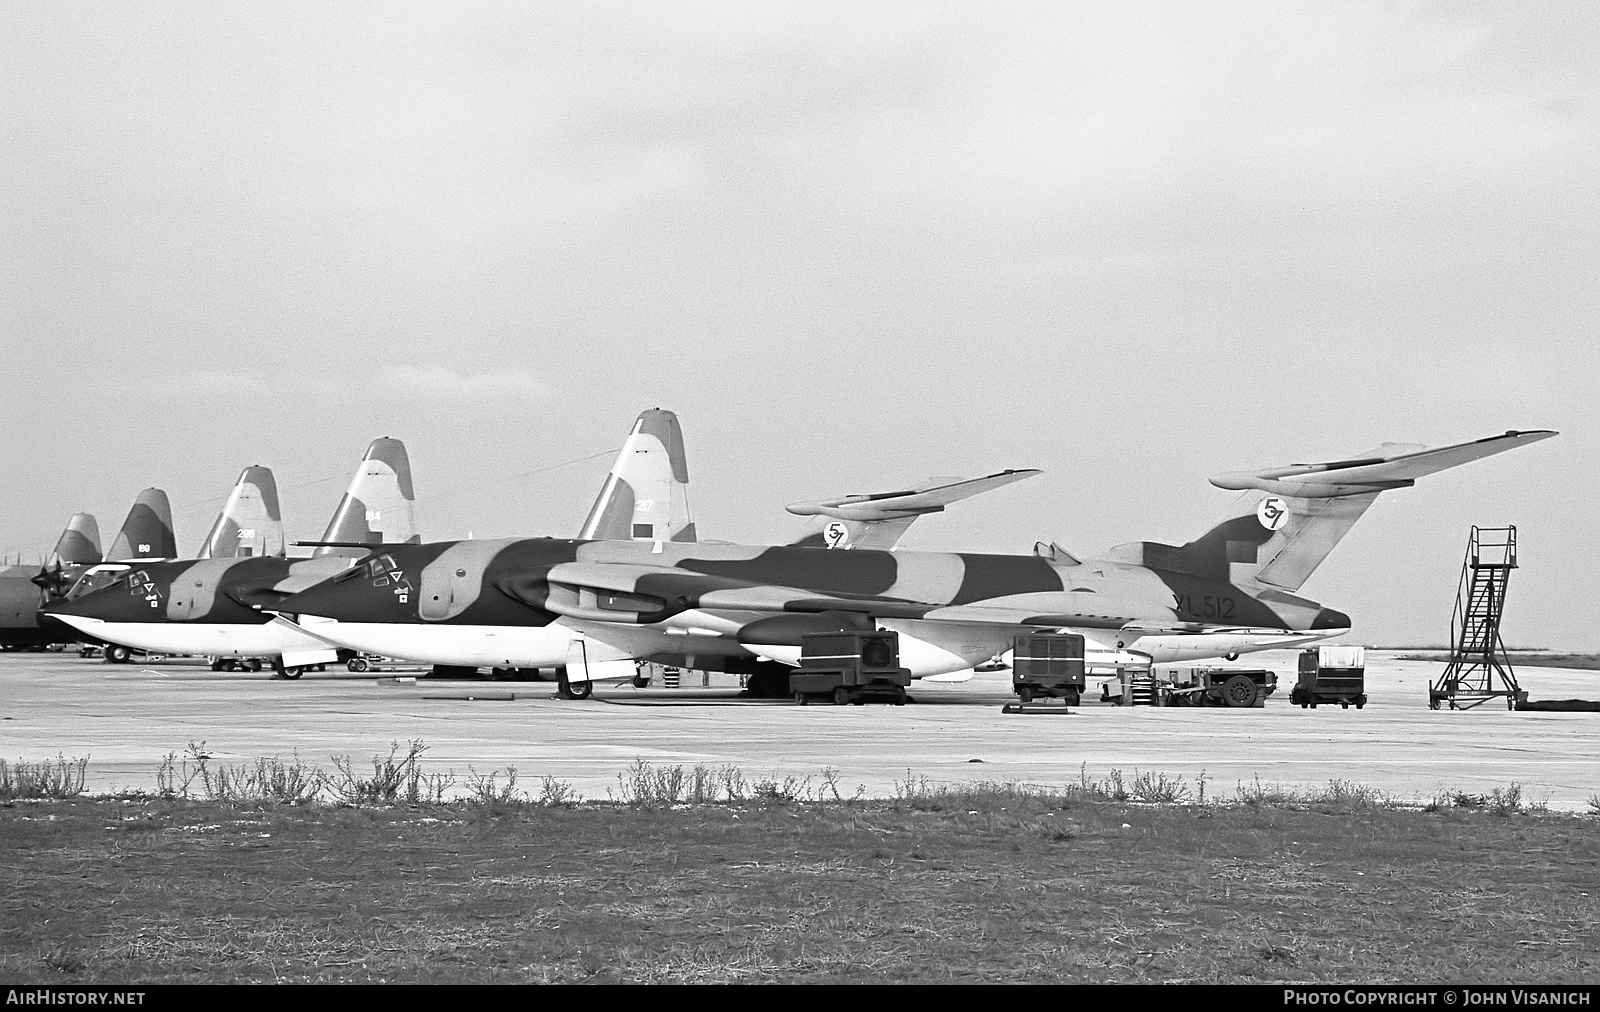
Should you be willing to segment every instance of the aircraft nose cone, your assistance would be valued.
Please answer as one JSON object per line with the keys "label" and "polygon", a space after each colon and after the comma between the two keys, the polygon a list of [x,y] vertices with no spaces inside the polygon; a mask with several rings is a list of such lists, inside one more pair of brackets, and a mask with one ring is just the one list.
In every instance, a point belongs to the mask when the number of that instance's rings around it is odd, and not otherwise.
{"label": "aircraft nose cone", "polygon": [[42,630],[51,636],[67,640],[75,639],[79,635],[80,627],[76,623],[65,621],[60,617],[52,613],[47,609],[41,608],[37,615],[37,621]]}
{"label": "aircraft nose cone", "polygon": [[92,618],[107,618],[107,615],[99,614],[101,602],[96,602],[91,594],[75,600],[62,600],[52,602],[40,608],[38,613],[41,625],[48,619],[54,619],[58,616],[78,616]]}
{"label": "aircraft nose cone", "polygon": [[1351,627],[1351,620],[1348,615],[1333,609],[1322,608],[1316,616],[1312,624],[1312,630],[1339,629],[1347,629]]}

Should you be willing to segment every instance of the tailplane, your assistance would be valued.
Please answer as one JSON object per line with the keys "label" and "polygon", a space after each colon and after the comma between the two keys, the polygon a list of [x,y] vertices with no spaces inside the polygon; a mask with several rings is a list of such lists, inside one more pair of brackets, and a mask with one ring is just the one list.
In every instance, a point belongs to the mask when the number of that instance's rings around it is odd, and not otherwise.
{"label": "tailplane", "polygon": [[367,550],[357,546],[387,544],[420,543],[414,516],[414,492],[408,455],[404,444],[398,439],[381,437],[372,441],[350,485],[313,554],[358,557],[367,554]]}
{"label": "tailplane", "polygon": [[87,513],[77,513],[72,516],[48,559],[46,564],[52,566],[93,564],[102,561],[100,534],[96,517]]}
{"label": "tailplane", "polygon": [[918,516],[941,511],[949,504],[1042,473],[1038,469],[1009,470],[974,479],[934,478],[902,491],[853,495],[834,499],[792,504],[785,508],[792,514],[815,517],[803,535],[790,544],[809,547],[893,549]]}
{"label": "tailplane", "polygon": [[1346,460],[1226,473],[1209,479],[1217,487],[1245,492],[1218,524],[1200,538],[1180,547],[1142,541],[1113,549],[1108,558],[1240,585],[1258,584],[1292,593],[1298,590],[1383,491],[1412,486],[1417,478],[1555,436],[1550,430],[1512,431],[1494,437],[1429,449],[1419,445],[1387,443],[1366,455]]}
{"label": "tailplane", "polygon": [[271,469],[253,464],[241,473],[228,499],[201,548],[198,558],[203,559],[261,556],[285,557],[286,546],[275,479]]}
{"label": "tailplane", "polygon": [[170,559],[178,558],[169,500],[165,492],[155,488],[147,488],[139,493],[134,504],[118,532],[106,557],[107,561]]}
{"label": "tailplane", "polygon": [[646,410],[638,416],[578,536],[581,540],[623,540],[695,542],[698,538],[688,502],[689,477],[682,434],[676,414],[660,408]]}

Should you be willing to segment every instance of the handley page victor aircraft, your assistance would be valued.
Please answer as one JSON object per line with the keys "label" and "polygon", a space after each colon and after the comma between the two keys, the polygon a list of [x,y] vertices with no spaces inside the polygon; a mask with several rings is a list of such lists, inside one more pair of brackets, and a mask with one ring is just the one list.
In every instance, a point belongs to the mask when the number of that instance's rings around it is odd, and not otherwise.
{"label": "handley page victor aircraft", "polygon": [[[1218,475],[1212,484],[1246,491],[1225,520],[1181,547],[1139,541],[1081,561],[1058,549],[1022,556],[643,542],[540,539],[446,542],[380,552],[338,577],[277,604],[328,643],[442,665],[564,666],[569,685],[631,676],[635,659],[666,660],[692,667],[708,656],[794,664],[803,634],[875,627],[899,633],[902,663],[916,678],[960,670],[1003,651],[1018,632],[1053,628],[1082,632],[1091,645],[1091,662],[1172,662],[1295,645],[1347,632],[1349,617],[1294,594],[1381,492],[1411,485],[1419,477],[1554,436],[1550,431],[1514,432],[1434,449],[1390,443],[1361,458]],[[782,692],[766,669],[758,694]]]}

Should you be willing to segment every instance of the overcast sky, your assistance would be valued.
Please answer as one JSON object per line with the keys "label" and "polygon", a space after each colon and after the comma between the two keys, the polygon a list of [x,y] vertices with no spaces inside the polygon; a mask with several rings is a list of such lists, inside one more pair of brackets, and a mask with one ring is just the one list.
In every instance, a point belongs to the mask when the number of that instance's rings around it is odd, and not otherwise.
{"label": "overcast sky", "polygon": [[575,534],[633,417],[646,406],[677,410],[688,442],[696,519],[703,537],[767,542],[793,531],[785,502],[1020,466],[1048,473],[918,522],[905,548],[1025,552],[1040,538],[1089,554],[1132,539],[1183,542],[1203,532],[1232,499],[1205,481],[1221,471],[1352,455],[1388,440],[1441,444],[1518,428],[1560,428],[1560,438],[1428,479],[1379,501],[1302,592],[1355,617],[1357,639],[1386,644],[1445,641],[1468,526],[1519,524],[1524,547],[1504,631],[1513,644],[1598,649],[1600,382],[1600,4],[1534,3],[1147,4],[987,3],[251,5],[10,3],[0,8],[0,404],[0,550],[34,560],[77,509],[97,513],[107,543],[141,487],[165,487],[175,505],[180,549],[195,552],[239,469],[258,462],[276,470],[292,538],[316,537],[368,440],[391,434],[410,446],[425,537]]}

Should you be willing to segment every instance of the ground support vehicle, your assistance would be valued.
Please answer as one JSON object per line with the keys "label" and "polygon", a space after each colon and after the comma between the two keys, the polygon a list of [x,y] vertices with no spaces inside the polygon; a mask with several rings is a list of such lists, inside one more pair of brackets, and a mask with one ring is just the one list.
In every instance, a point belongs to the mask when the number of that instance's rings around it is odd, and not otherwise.
{"label": "ground support vehicle", "polygon": [[1264,706],[1266,697],[1276,691],[1277,673],[1264,669],[1206,668],[1164,669],[1158,677],[1165,706],[1219,706],[1243,708]]}
{"label": "ground support vehicle", "polygon": [[1102,701],[1120,705],[1260,707],[1277,688],[1276,672],[1264,669],[1214,668],[1168,668],[1124,667],[1118,669],[1118,679],[1102,684]]}
{"label": "ground support vehicle", "polygon": [[263,670],[263,661],[259,658],[250,658],[238,659],[230,657],[210,657],[208,659],[211,671],[226,671],[247,670],[253,672]]}
{"label": "ground support vehicle", "polygon": [[1165,695],[1151,668],[1147,665],[1120,665],[1115,668],[1115,678],[1101,683],[1101,701],[1124,706],[1165,706]]}
{"label": "ground support vehicle", "polygon": [[1319,703],[1336,703],[1344,709],[1353,704],[1360,710],[1368,699],[1364,691],[1364,647],[1323,646],[1305,649],[1299,656],[1297,683],[1290,693],[1290,702],[1305,708],[1316,708]]}
{"label": "ground support vehicle", "polygon": [[813,701],[828,700],[837,705],[883,702],[901,705],[908,701],[907,689],[911,680],[909,670],[899,665],[898,634],[893,632],[856,632],[809,634],[802,636],[800,665],[789,674],[789,687],[796,702],[804,706]]}
{"label": "ground support vehicle", "polygon": [[1033,634],[1016,636],[1013,643],[1012,676],[1013,689],[1021,704],[1027,704],[1039,697],[1062,699],[1067,706],[1078,705],[1085,685],[1084,638],[1081,634]]}

